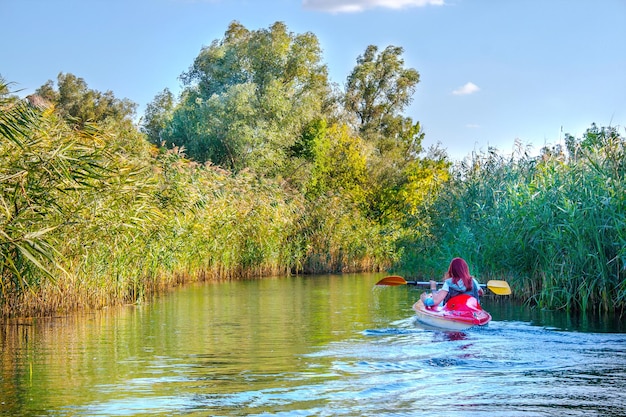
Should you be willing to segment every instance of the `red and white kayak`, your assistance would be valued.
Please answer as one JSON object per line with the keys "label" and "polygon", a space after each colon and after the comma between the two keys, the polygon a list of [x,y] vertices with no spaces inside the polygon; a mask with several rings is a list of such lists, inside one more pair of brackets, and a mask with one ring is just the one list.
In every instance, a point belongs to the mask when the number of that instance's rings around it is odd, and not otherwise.
{"label": "red and white kayak", "polygon": [[482,326],[487,324],[492,318],[490,314],[482,309],[476,298],[465,294],[462,294],[449,299],[447,303],[443,306],[426,307],[420,299],[413,306],[419,321],[427,325],[438,328],[448,330],[465,330],[474,326]]}

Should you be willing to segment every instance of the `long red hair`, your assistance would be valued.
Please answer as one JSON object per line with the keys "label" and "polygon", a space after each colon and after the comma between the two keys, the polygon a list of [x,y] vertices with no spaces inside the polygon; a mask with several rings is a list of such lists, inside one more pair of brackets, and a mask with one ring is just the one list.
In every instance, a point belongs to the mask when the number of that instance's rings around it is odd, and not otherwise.
{"label": "long red hair", "polygon": [[448,276],[452,279],[454,284],[457,284],[459,280],[462,280],[466,290],[471,290],[473,286],[473,280],[471,274],[470,276],[469,268],[465,260],[457,257],[452,260],[449,267],[448,272]]}

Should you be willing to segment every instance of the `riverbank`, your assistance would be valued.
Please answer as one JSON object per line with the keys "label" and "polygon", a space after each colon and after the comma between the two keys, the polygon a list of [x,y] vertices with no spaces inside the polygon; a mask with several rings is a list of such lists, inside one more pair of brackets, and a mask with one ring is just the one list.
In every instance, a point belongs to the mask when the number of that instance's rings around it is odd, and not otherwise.
{"label": "riverbank", "polygon": [[[235,172],[189,160],[181,147],[155,147],[129,120],[76,123],[75,119],[61,117],[52,106],[35,106],[27,101],[0,95],[0,279],[0,317],[39,316],[124,304],[140,304],[154,295],[185,283],[208,280],[229,280],[277,275],[367,271],[386,271],[423,278],[441,277],[451,258],[460,255],[468,261],[472,273],[480,278],[506,279],[519,299],[542,308],[576,311],[596,310],[621,312],[626,306],[626,179],[626,142],[615,128],[591,128],[582,139],[568,137],[566,149],[545,149],[542,156],[481,154],[457,164],[448,164],[445,155],[414,158],[403,165],[396,179],[385,187],[365,181],[366,154],[346,128],[318,123],[312,133],[320,137],[321,161],[307,161],[310,171],[289,177],[263,175],[246,168]],[[360,175],[340,164],[341,152],[351,152]],[[338,168],[347,168],[340,182]]]}

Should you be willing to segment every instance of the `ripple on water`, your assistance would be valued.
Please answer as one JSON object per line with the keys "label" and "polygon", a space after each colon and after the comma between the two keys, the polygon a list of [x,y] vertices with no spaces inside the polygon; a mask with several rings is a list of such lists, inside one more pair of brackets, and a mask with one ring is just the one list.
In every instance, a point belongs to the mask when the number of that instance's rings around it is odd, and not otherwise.
{"label": "ripple on water", "polygon": [[376,292],[376,304],[357,303],[370,293],[355,292],[359,280],[328,278],[332,288],[313,279],[290,279],[281,297],[277,280],[209,287],[172,303],[173,310],[148,307],[134,309],[125,316],[85,322],[83,327],[54,327],[32,346],[13,340],[15,354],[6,355],[3,384],[10,386],[0,406],[19,411],[0,415],[111,416],[181,415],[190,416],[447,416],[626,416],[623,394],[626,390],[626,334],[577,333],[520,321],[492,321],[487,327],[460,332],[445,332],[422,328],[409,310],[414,294],[397,288]]}

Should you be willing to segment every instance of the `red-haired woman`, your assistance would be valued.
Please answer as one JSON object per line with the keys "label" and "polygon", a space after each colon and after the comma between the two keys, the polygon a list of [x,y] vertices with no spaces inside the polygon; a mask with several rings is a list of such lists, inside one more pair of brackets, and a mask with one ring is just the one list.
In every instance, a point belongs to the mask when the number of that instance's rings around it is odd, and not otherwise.
{"label": "red-haired woman", "polygon": [[466,262],[461,258],[454,258],[451,262],[447,272],[444,276],[444,283],[442,289],[438,291],[433,291],[436,287],[435,281],[431,281],[431,294],[423,293],[420,297],[425,306],[427,307],[447,302],[452,297],[461,294],[467,294],[474,297],[478,300],[483,293],[477,280],[470,275],[469,268]]}

